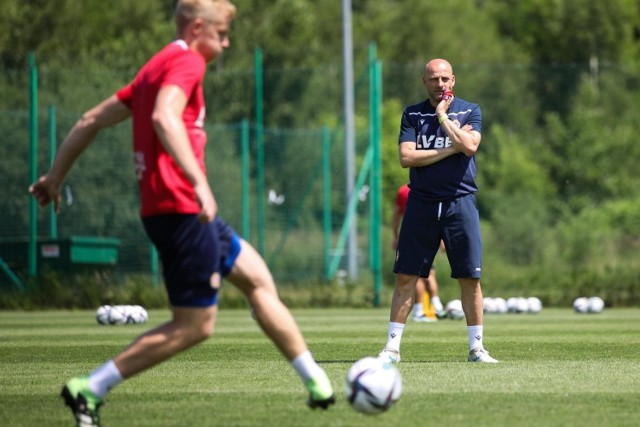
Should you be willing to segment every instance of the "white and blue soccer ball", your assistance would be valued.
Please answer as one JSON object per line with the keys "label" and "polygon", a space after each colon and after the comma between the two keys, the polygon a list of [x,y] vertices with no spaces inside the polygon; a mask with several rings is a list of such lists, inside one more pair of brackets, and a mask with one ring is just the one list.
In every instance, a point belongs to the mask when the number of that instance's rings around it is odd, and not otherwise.
{"label": "white and blue soccer ball", "polygon": [[603,311],[605,304],[603,299],[597,296],[592,297],[588,298],[587,307],[587,311],[590,313],[600,313]]}
{"label": "white and blue soccer ball", "polygon": [[96,319],[98,323],[102,325],[106,325],[109,324],[109,314],[111,307],[110,305],[102,305],[97,309],[96,314]]}
{"label": "white and blue soccer ball", "polygon": [[463,309],[461,299],[453,299],[448,302],[445,307],[445,310],[447,314],[447,317],[453,320],[459,320],[464,318],[465,316]]}
{"label": "white and blue soccer ball", "polygon": [[132,305],[132,312],[130,315],[133,321],[132,323],[140,324],[145,323],[148,321],[148,314],[146,310],[142,306],[138,305],[134,305],[133,307]]}
{"label": "white and blue soccer ball", "polygon": [[522,297],[511,297],[506,300],[507,308],[510,313],[524,313],[528,311],[528,304],[526,298]]}
{"label": "white and blue soccer ball", "polygon": [[573,309],[578,313],[587,313],[588,311],[589,299],[586,297],[579,297],[574,300],[573,305]]}
{"label": "white and blue soccer ball", "polygon": [[500,297],[495,297],[494,300],[495,309],[495,313],[502,314],[507,313],[508,311],[507,303],[505,299]]}
{"label": "white and blue soccer ball", "polygon": [[496,313],[496,306],[495,299],[491,297],[484,297],[483,300],[483,312],[489,314]]}
{"label": "white and blue soccer ball", "polygon": [[539,313],[542,309],[543,305],[540,299],[536,297],[528,297],[526,299],[528,307],[528,313],[532,313],[535,314]]}
{"label": "white and blue soccer ball", "polygon": [[148,315],[146,311],[142,306],[138,305],[125,305],[120,307],[124,308],[123,309],[125,314],[125,324],[140,324],[145,323],[148,319]]}
{"label": "white and blue soccer ball", "polygon": [[111,325],[121,325],[127,323],[127,314],[125,306],[120,305],[116,305],[111,307],[109,311],[108,322]]}
{"label": "white and blue soccer ball", "polygon": [[344,382],[345,394],[351,407],[361,413],[371,415],[385,412],[398,401],[402,392],[402,379],[400,373],[396,367],[380,358],[366,357],[355,362],[348,371]]}

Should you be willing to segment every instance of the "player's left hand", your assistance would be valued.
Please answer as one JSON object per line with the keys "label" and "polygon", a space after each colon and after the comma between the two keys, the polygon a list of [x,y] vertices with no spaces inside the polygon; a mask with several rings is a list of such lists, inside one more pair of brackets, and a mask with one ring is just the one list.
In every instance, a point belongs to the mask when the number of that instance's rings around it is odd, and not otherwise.
{"label": "player's left hand", "polygon": [[209,186],[208,183],[202,183],[204,184],[194,186],[194,190],[196,197],[201,209],[199,214],[199,218],[201,222],[210,222],[214,219],[217,214],[218,208],[217,203]]}

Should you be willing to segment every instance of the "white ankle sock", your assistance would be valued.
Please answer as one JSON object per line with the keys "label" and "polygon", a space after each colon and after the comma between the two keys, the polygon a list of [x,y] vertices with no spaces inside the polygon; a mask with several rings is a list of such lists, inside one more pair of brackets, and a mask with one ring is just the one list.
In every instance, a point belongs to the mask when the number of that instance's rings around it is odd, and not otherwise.
{"label": "white ankle sock", "polygon": [[469,349],[471,350],[481,348],[483,348],[483,341],[482,343],[483,335],[483,325],[478,325],[474,326],[467,326],[469,342]]}
{"label": "white ankle sock", "polygon": [[424,310],[423,303],[415,303],[413,307],[413,316],[416,317],[420,317],[424,315]]}
{"label": "white ankle sock", "polygon": [[89,377],[89,387],[92,393],[101,398],[103,398],[111,388],[117,385],[123,381],[123,378],[112,359],[110,360],[92,372]]}
{"label": "white ankle sock", "polygon": [[402,323],[390,322],[389,325],[388,335],[387,342],[385,347],[388,348],[393,349],[399,352],[402,335],[405,326],[406,325]]}
{"label": "white ankle sock", "polygon": [[312,378],[318,374],[321,370],[308,349],[302,353],[296,357],[290,362],[293,368],[294,368],[305,384]]}
{"label": "white ankle sock", "polygon": [[444,308],[439,296],[436,296],[431,298],[431,303],[436,311],[442,311]]}

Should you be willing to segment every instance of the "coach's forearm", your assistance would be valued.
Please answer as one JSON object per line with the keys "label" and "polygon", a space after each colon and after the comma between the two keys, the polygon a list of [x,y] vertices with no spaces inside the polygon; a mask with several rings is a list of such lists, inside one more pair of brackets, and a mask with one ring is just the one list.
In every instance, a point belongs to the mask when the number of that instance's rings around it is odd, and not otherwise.
{"label": "coach's forearm", "polygon": [[476,153],[481,140],[481,136],[480,133],[471,129],[462,129],[458,127],[450,120],[444,120],[441,126],[449,137],[454,147],[457,147],[457,150],[469,157],[473,156]]}
{"label": "coach's forearm", "polygon": [[400,151],[400,163],[403,168],[428,166],[459,152],[457,148],[452,146],[439,149],[417,150],[413,147],[403,147]]}

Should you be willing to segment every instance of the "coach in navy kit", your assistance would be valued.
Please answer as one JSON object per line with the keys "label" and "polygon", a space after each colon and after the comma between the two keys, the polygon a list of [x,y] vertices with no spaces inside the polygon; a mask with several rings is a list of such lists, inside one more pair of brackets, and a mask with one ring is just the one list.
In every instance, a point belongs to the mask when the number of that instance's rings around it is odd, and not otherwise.
{"label": "coach in navy kit", "polygon": [[400,344],[407,317],[411,310],[417,277],[427,277],[442,238],[445,244],[453,278],[458,279],[461,289],[461,299],[466,319],[469,342],[469,354],[467,360],[471,362],[498,363],[483,347],[483,300],[480,282],[482,270],[482,246],[479,217],[475,195],[478,190],[475,180],[476,170],[475,154],[481,141],[482,119],[480,106],[453,96],[452,90],[455,84],[455,76],[450,63],[443,59],[433,59],[425,65],[423,80],[428,96],[425,101],[406,107],[402,115],[399,143],[400,166],[410,169],[410,192],[404,219],[401,227],[395,261],[396,285],[392,300],[387,344],[378,356],[393,363],[400,362]]}

